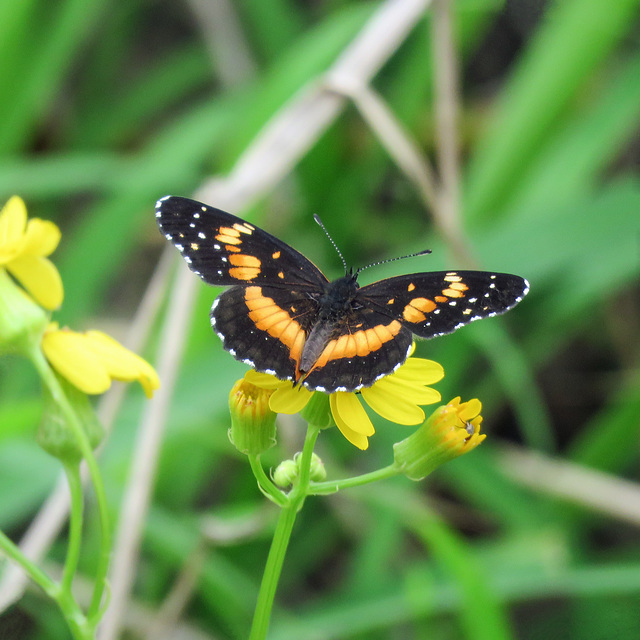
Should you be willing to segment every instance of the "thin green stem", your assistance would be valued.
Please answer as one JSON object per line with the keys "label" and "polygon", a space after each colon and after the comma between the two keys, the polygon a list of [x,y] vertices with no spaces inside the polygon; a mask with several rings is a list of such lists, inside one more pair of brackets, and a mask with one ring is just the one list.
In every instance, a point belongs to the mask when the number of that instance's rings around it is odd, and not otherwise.
{"label": "thin green stem", "polygon": [[20,565],[29,576],[33,582],[40,586],[47,595],[56,600],[59,593],[59,586],[35,564],[23,554],[19,547],[0,530],[0,548],[5,555]]}
{"label": "thin green stem", "polygon": [[83,523],[83,506],[84,502],[80,472],[80,467],[78,462],[69,462],[64,464],[65,470],[70,492],[70,522],[67,552],[61,585],[62,592],[72,593],[72,587],[73,579],[77,570],[81,546]]}
{"label": "thin green stem", "polygon": [[329,495],[337,492],[343,489],[361,486],[374,482],[390,478],[396,476],[402,472],[393,464],[378,470],[353,477],[340,480],[321,482],[311,482],[308,491],[308,495]]}
{"label": "thin green stem", "polygon": [[301,508],[305,498],[308,494],[310,482],[310,471],[312,456],[316,441],[320,431],[319,427],[309,424],[307,430],[303,447],[299,462],[299,478],[291,493],[292,500],[300,501],[298,508]]}
{"label": "thin green stem", "polygon": [[282,507],[268,556],[260,588],[252,625],[249,640],[264,640],[266,636],[276,591],[288,545],[297,514],[298,508],[297,502],[291,502],[286,506]]}
{"label": "thin green stem", "polygon": [[107,584],[107,576],[111,547],[111,536],[108,507],[101,475],[88,439],[73,408],[69,402],[60,384],[39,347],[34,347],[29,354],[43,381],[65,415],[68,424],[73,432],[84,460],[87,465],[94,490],[98,509],[101,533],[101,540],[92,598],[87,614],[90,625],[95,626],[101,615],[101,604]]}
{"label": "thin green stem", "polygon": [[94,634],[84,615],[70,593],[65,591],[48,576],[36,565],[23,554],[19,547],[12,542],[4,533],[0,531],[0,548],[5,555],[21,566],[35,584],[41,587],[50,598],[56,602],[63,614],[74,639],[79,640],[91,640]]}
{"label": "thin green stem", "polygon": [[269,552],[260,588],[249,640],[264,640],[267,633],[276,591],[288,545],[297,514],[301,508],[308,493],[310,481],[310,468],[314,446],[320,429],[309,424],[299,464],[299,475],[294,487],[287,497],[283,495],[287,501],[282,507]]}
{"label": "thin green stem", "polygon": [[260,489],[264,495],[280,506],[285,506],[289,502],[286,495],[272,482],[266,474],[263,468],[258,455],[248,455],[249,462]]}

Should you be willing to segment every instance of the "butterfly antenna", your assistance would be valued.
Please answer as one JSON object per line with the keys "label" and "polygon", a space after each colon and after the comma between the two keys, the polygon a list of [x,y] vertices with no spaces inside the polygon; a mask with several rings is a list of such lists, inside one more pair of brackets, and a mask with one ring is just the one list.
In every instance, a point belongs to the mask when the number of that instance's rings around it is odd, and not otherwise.
{"label": "butterfly antenna", "polygon": [[337,245],[328,232],[326,228],[317,214],[314,214],[314,219],[316,223],[320,226],[328,238],[338,254],[344,266],[345,273],[349,273],[348,272],[347,264],[342,254]]}
{"label": "butterfly antenna", "polygon": [[380,261],[372,263],[363,267],[357,269],[356,273],[359,273],[364,270],[371,267],[408,258],[429,254],[431,253],[431,249],[427,249],[418,252],[398,257],[387,259]]}

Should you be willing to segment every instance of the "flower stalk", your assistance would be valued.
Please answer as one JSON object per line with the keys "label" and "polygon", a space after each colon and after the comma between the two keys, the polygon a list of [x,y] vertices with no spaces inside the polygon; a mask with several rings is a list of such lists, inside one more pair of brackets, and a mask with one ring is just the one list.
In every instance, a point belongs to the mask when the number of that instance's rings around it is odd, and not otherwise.
{"label": "flower stalk", "polygon": [[[75,438],[83,459],[87,465],[94,490],[98,509],[101,537],[93,594],[87,613],[87,619],[90,626],[94,629],[100,619],[102,602],[107,585],[107,577],[111,546],[111,536],[110,521],[105,491],[100,472],[88,438],[84,431],[76,413],[67,398],[60,383],[40,349],[32,348],[29,355],[42,380],[52,397],[58,405],[66,420],[67,425]],[[79,496],[72,491],[71,496],[76,499],[76,505],[72,504],[72,513],[82,507],[78,504]],[[75,544],[80,545],[80,537],[76,535]],[[78,550],[70,547],[70,553],[75,554]]]}
{"label": "flower stalk", "polygon": [[302,507],[309,492],[310,477],[313,451],[320,429],[316,426],[309,423],[302,452],[299,461],[299,474],[290,493],[286,497],[286,503],[282,505],[267,560],[260,587],[250,634],[248,640],[262,640],[266,638],[277,587],[281,573],[284,560],[297,514]]}

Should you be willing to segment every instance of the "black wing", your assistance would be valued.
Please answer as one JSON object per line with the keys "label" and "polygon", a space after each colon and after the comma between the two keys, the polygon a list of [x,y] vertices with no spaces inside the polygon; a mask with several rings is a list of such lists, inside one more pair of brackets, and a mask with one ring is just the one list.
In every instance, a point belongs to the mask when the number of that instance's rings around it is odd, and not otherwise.
{"label": "black wing", "polygon": [[347,312],[336,321],[328,341],[311,369],[304,378],[303,385],[309,388],[328,393],[339,391],[355,391],[372,385],[379,379],[395,371],[407,358],[412,341],[411,330],[407,329],[398,319],[390,317],[369,306],[359,306]]}
{"label": "black wing", "polygon": [[244,362],[256,370],[272,374],[281,379],[295,380],[305,340],[318,313],[318,302],[304,292],[291,288],[250,285],[245,287],[235,286],[225,291],[216,299],[211,310],[211,325],[222,341],[224,348],[237,359]]}
{"label": "black wing", "polygon": [[181,197],[167,196],[156,202],[156,219],[161,230],[182,254],[190,269],[211,285],[263,284],[286,287],[297,286],[322,287],[328,280],[315,265],[295,249],[259,228],[231,214],[196,201]]}
{"label": "black wing", "polygon": [[529,290],[528,281],[516,275],[475,271],[444,271],[404,275],[379,281],[358,289],[358,300],[363,306],[372,308],[391,317],[398,319],[418,337],[430,338],[450,333],[473,321],[504,313],[520,302]]}

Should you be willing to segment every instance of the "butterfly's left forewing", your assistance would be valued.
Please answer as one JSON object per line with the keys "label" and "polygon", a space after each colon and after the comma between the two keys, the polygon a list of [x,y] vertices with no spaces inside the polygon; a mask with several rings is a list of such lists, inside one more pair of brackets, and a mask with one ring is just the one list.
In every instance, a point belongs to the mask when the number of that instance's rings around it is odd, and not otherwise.
{"label": "butterfly's left forewing", "polygon": [[315,320],[321,295],[327,279],[311,261],[285,243],[250,223],[223,211],[186,198],[170,196],[160,199],[156,205],[156,218],[161,231],[176,246],[191,269],[210,285],[231,286],[217,298],[211,310],[211,325],[222,341],[224,348],[236,358],[259,370],[271,373],[282,379],[294,379],[305,339]]}
{"label": "butterfly's left forewing", "polygon": [[223,211],[183,197],[169,196],[159,200],[156,204],[156,219],[164,235],[176,246],[191,269],[208,284],[227,286],[232,285],[267,284],[280,287],[317,288],[327,282],[326,278],[312,262],[287,244],[250,223]]}
{"label": "butterfly's left forewing", "polygon": [[515,275],[477,271],[446,271],[421,273],[398,276],[376,282],[359,289],[358,298],[364,306],[371,307],[380,312],[399,319],[403,324],[419,337],[430,338],[450,333],[472,321],[504,313],[521,301],[528,291],[527,280]]}

